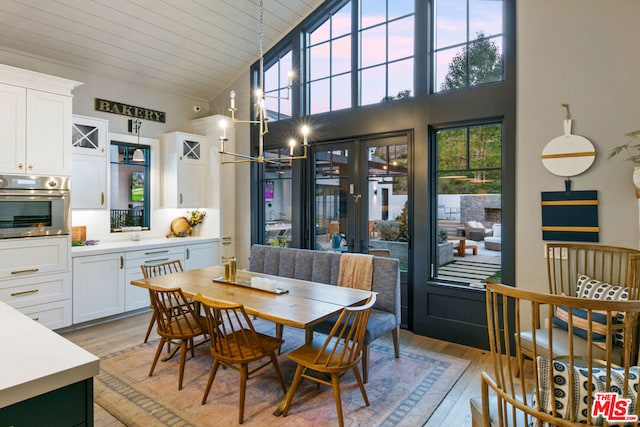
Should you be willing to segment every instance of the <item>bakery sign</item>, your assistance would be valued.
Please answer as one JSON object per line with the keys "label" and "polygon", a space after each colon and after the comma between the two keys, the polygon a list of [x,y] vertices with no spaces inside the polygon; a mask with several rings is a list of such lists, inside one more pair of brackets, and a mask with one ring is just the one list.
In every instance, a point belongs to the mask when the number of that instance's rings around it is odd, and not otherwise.
{"label": "bakery sign", "polygon": [[115,114],[127,116],[129,117],[165,123],[166,119],[166,113],[141,107],[126,104],[118,102],[95,98],[95,110]]}

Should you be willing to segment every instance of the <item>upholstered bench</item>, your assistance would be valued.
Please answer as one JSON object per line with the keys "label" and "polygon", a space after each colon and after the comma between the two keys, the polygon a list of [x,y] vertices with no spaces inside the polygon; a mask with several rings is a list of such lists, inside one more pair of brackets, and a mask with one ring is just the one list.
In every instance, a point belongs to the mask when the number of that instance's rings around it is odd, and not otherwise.
{"label": "upholstered bench", "polygon": [[[337,285],[340,266],[340,260],[341,254],[309,250],[260,245],[253,245],[251,249],[250,264],[250,271],[333,285]],[[401,318],[400,305],[400,279],[399,260],[392,258],[373,256],[372,291],[377,292],[377,300],[371,312],[365,335],[362,363],[363,379],[367,383],[368,375],[369,343],[389,332],[392,332],[395,353],[395,357],[399,358],[399,330]],[[328,333],[333,324],[330,319],[313,327],[313,331]]]}

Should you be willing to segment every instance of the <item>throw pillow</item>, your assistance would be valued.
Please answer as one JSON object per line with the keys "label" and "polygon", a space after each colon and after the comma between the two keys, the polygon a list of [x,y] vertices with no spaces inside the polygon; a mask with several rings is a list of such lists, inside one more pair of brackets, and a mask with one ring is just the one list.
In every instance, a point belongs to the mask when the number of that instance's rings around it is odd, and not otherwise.
{"label": "throw pillow", "polygon": [[[586,275],[580,274],[578,277],[576,291],[576,296],[582,298],[587,298],[603,300],[623,301],[628,300],[628,287],[616,286],[593,279]],[[623,331],[616,331],[614,338],[614,343],[620,346],[624,346],[624,337]],[[618,312],[616,323],[624,323],[625,312]]]}
{"label": "throw pillow", "polygon": [[[606,347],[607,329],[607,316],[606,312],[592,311],[591,325],[592,340],[594,344],[604,348]],[[588,311],[583,309],[575,308],[571,309],[572,316],[573,334],[585,339],[588,339],[589,328]],[[568,308],[564,306],[557,306],[555,315],[552,320],[553,324],[565,330],[568,330],[569,316]],[[616,313],[612,313],[612,324],[617,323]]]}
{"label": "throw pillow", "polygon": [[[592,377],[593,392],[614,392],[622,397],[625,378],[623,368],[612,368],[610,372],[611,380],[609,390],[606,389],[606,368],[593,368],[590,374],[587,368],[573,366],[573,383],[570,376],[571,365],[555,360],[551,361],[545,357],[537,356],[536,365],[540,387],[540,397],[534,395],[534,407],[538,399],[541,411],[546,413],[553,414],[552,407],[556,407],[556,417],[563,419],[570,419],[570,414],[574,414],[576,421],[586,423],[591,410],[588,398],[588,376]],[[631,399],[631,404],[629,408],[629,413],[634,413],[639,385],[640,367],[632,366],[629,371],[629,381],[627,389],[627,398]],[[595,425],[603,425],[603,419],[602,415],[593,421]],[[574,392],[573,408],[569,407],[570,392]],[[551,367],[553,363],[553,376],[551,377]]]}

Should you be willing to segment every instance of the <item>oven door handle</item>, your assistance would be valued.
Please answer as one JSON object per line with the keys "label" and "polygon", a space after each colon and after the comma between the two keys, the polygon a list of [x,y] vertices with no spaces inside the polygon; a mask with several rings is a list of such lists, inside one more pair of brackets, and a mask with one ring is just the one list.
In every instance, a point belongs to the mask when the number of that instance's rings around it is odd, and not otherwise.
{"label": "oven door handle", "polygon": [[19,192],[8,190],[0,190],[0,199],[12,197],[16,197],[20,198],[37,196],[40,197],[59,198],[63,198],[69,195],[69,191],[60,191],[38,190],[27,190]]}

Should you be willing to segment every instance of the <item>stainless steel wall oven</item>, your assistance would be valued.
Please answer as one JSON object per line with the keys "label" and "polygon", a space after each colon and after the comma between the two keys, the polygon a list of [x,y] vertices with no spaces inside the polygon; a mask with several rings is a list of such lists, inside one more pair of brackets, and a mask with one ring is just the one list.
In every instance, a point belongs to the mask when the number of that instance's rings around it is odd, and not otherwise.
{"label": "stainless steel wall oven", "polygon": [[70,234],[70,181],[68,177],[54,177],[19,175],[0,175],[0,238],[11,238]]}

